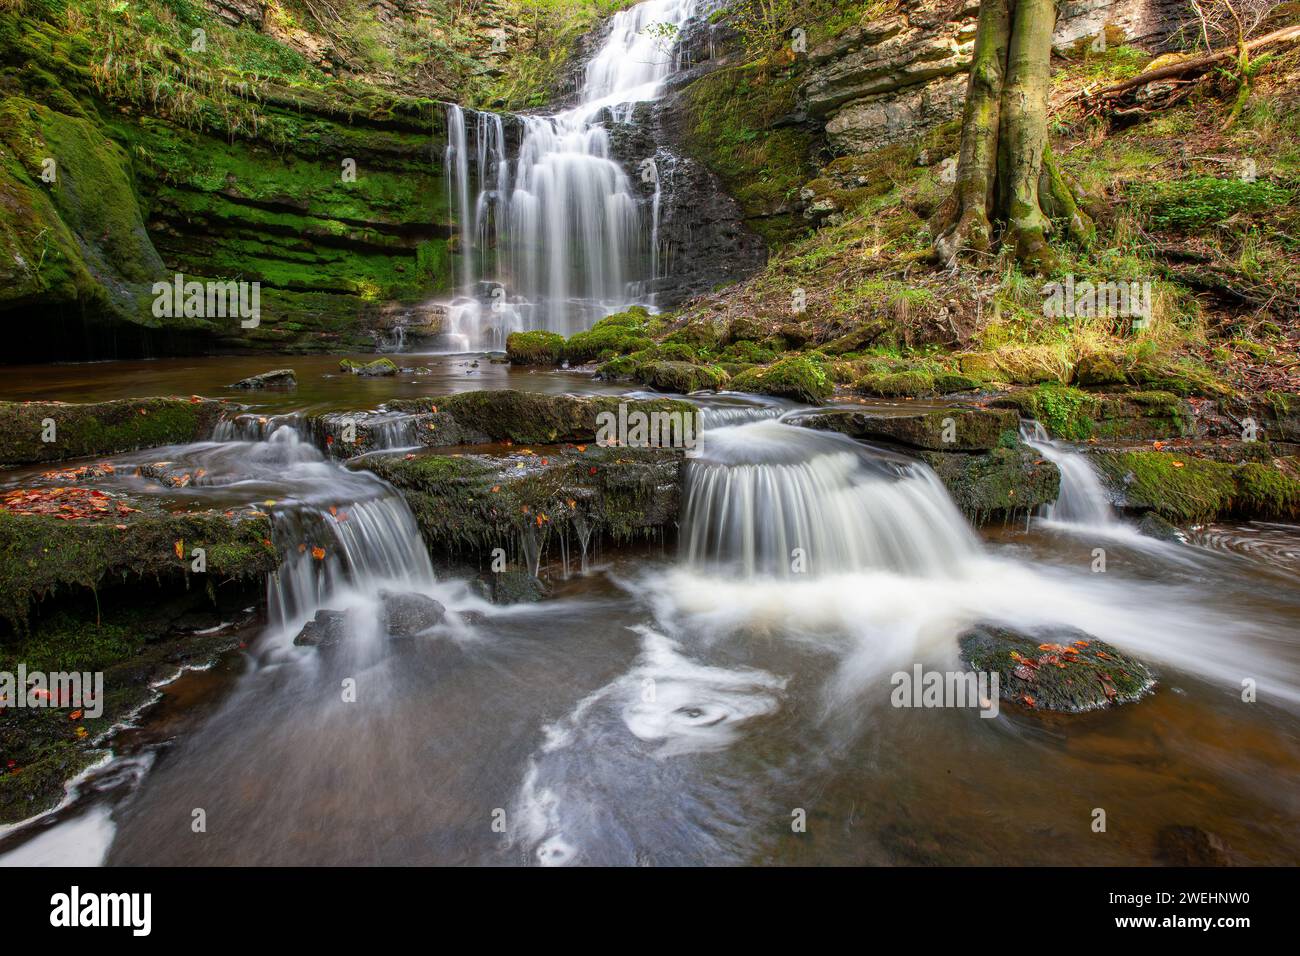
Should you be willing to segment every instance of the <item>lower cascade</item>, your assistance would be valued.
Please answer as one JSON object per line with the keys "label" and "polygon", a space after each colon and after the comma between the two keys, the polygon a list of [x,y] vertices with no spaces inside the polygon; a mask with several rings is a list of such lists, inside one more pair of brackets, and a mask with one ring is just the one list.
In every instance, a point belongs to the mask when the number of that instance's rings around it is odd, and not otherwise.
{"label": "lower cascade", "polygon": [[1084,526],[1110,526],[1117,523],[1110,499],[1097,474],[1085,456],[1052,440],[1039,422],[1033,421],[1021,426],[1021,436],[1024,441],[1057,466],[1060,473],[1060,489],[1057,501],[1044,507],[1042,517],[1047,520]]}
{"label": "lower cascade", "polygon": [[932,471],[919,462],[871,451],[843,436],[797,428],[771,419],[706,431],[703,456],[689,463],[686,473],[681,536],[682,557],[690,566],[737,569],[747,577],[839,573],[875,569],[917,574],[940,574],[951,570],[964,558],[978,554],[978,545],[967,524]]}

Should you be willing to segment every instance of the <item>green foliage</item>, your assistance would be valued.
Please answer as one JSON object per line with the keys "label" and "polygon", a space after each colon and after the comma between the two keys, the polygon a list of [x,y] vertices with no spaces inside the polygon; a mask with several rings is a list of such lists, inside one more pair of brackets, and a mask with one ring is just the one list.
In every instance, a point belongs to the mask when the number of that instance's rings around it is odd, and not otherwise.
{"label": "green foliage", "polygon": [[1251,182],[1240,179],[1208,177],[1193,177],[1166,183],[1147,184],[1136,190],[1139,202],[1153,226],[1159,229],[1178,230],[1200,229],[1223,222],[1237,215],[1288,204],[1293,200],[1292,191],[1263,180]]}

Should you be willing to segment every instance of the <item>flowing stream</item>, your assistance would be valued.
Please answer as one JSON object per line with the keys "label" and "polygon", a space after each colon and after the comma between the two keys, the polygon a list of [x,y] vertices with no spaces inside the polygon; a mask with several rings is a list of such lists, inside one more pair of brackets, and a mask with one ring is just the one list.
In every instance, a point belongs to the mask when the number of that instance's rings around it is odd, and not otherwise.
{"label": "flowing stream", "polygon": [[[793,404],[728,393],[701,399],[705,451],[684,466],[679,528],[667,538],[596,552],[583,535],[581,571],[532,553],[529,568],[549,579],[553,593],[538,603],[492,604],[465,569],[435,567],[405,499],[377,476],[350,468],[313,434],[310,417],[484,387],[622,395],[620,387],[565,373],[500,368],[481,356],[439,356],[384,380],[337,374],[337,357],[295,357],[299,389],[246,397],[255,405],[225,418],[210,441],[114,456],[103,487],[149,497],[161,507],[268,510],[283,564],[268,580],[264,608],[238,650],[161,688],[159,701],[111,741],[111,754],[76,780],[60,808],[0,831],[0,865],[465,864],[1030,864],[1139,865],[1161,862],[1162,840],[1172,826],[1206,830],[1241,864],[1292,864],[1300,853],[1300,528],[1247,523],[1193,529],[1186,541],[1154,542],[1119,520],[1087,458],[1033,429],[1024,437],[1062,471],[1061,497],[1042,521],[973,529],[930,467],[903,455],[790,423]],[[447,308],[453,349],[500,348],[510,330],[543,328],[569,334],[630,303],[654,305],[648,289],[657,272],[658,191],[638,190],[612,154],[611,133],[679,67],[671,37],[698,9],[695,0],[648,0],[615,15],[587,70],[577,105],[555,113],[514,117],[449,108],[446,165],[459,228],[456,297]],[[1009,703],[991,720],[970,708],[893,707],[891,675],[917,668],[962,671],[957,638],[978,623],[1036,632],[1075,627],[1151,664],[1160,682],[1151,696],[1118,708],[1067,717],[1025,713]],[[11,375],[0,398],[86,401],[146,394],[209,394],[264,367],[262,357],[35,367]],[[400,449],[417,440],[400,415],[365,413],[381,448]],[[408,633],[391,637],[395,600],[428,612]],[[302,647],[294,638],[323,620],[338,628],[337,641]],[[182,485],[134,475],[146,463],[155,475],[199,476]],[[39,468],[0,475],[7,486],[39,479]],[[1090,826],[1099,805],[1113,822],[1105,835]],[[1096,573],[1096,543],[1107,548],[1106,571]]]}
{"label": "flowing stream", "polygon": [[[601,46],[587,64],[577,105],[555,113],[506,117],[488,112],[468,113],[454,104],[447,109],[448,143],[445,159],[449,190],[459,228],[457,295],[447,307],[448,346],[463,351],[503,348],[510,332],[543,328],[568,335],[589,327],[596,319],[634,304],[654,305],[647,286],[658,272],[659,160],[646,156],[635,173],[654,185],[649,203],[643,203],[627,172],[612,155],[610,125],[629,123],[634,104],[657,98],[664,80],[679,67],[675,35],[698,7],[698,0],[648,0],[613,15]],[[520,127],[518,152],[512,159],[507,140],[506,122]]]}

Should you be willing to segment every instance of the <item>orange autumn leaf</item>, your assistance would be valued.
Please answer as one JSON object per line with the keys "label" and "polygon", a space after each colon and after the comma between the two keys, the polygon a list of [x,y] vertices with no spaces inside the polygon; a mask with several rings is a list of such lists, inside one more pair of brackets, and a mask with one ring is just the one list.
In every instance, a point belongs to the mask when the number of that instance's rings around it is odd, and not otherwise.
{"label": "orange autumn leaf", "polygon": [[179,539],[174,542],[174,551],[178,559],[183,559],[184,555],[184,543],[183,539]]}
{"label": "orange autumn leaf", "polygon": [[324,548],[318,546],[312,548],[312,555],[315,560],[323,560],[326,554],[326,552]]}
{"label": "orange autumn leaf", "polygon": [[82,710],[75,710],[69,714],[69,720],[79,720],[82,718],[83,714]]}

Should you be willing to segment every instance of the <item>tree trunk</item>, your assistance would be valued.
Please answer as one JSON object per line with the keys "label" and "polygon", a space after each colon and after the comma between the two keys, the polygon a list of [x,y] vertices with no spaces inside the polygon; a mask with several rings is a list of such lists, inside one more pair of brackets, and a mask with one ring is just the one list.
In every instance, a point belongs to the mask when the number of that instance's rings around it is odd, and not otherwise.
{"label": "tree trunk", "polygon": [[964,251],[988,253],[992,243],[990,212],[996,175],[1001,102],[1011,24],[1011,0],[984,0],[981,4],[962,124],[962,132],[954,191],[935,214],[935,223],[942,226],[934,230],[936,252],[946,265]]}
{"label": "tree trunk", "polygon": [[1062,219],[1065,233],[1083,241],[1092,237],[1092,221],[1079,207],[1072,188],[1056,166],[1047,147],[1047,107],[1050,84],[1051,38],[1055,20],[1054,0],[981,0],[953,194],[940,206],[931,222],[936,257],[949,267],[964,255],[988,253],[998,230],[1006,247],[1012,248],[1017,259],[1035,271],[1051,271],[1057,260],[1046,238],[1057,229],[1053,219]]}

